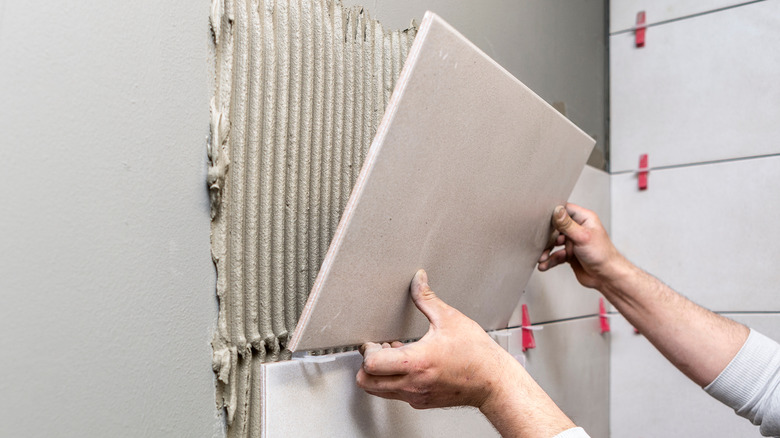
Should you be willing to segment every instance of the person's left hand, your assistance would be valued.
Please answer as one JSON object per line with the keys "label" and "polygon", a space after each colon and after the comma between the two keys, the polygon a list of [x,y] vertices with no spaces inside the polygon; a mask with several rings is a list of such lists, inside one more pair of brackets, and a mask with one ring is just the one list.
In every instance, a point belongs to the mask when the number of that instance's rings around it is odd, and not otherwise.
{"label": "person's left hand", "polygon": [[424,337],[416,342],[408,344],[397,342],[380,344],[367,342],[360,348],[365,360],[357,375],[357,384],[367,392],[380,397],[405,401],[417,409],[466,405],[481,407],[497,395],[500,390],[499,380],[505,367],[514,359],[495,342],[478,324],[438,298],[428,285],[427,275],[424,270],[418,270],[411,284],[411,296],[416,306],[430,320],[430,328]]}

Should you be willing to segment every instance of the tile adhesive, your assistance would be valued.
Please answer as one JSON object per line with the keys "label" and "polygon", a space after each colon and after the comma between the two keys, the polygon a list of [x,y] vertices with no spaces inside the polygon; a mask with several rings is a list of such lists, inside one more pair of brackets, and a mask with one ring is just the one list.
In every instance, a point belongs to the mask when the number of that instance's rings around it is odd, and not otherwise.
{"label": "tile adhesive", "polygon": [[408,30],[387,31],[360,7],[344,8],[338,0],[213,0],[211,22],[215,46],[215,85],[211,108],[208,181],[212,222],[212,256],[217,268],[218,324],[213,343],[213,367],[217,377],[217,405],[226,409],[229,436],[260,436],[262,363],[290,359],[286,344],[296,325],[391,94],[417,29],[414,21]]}

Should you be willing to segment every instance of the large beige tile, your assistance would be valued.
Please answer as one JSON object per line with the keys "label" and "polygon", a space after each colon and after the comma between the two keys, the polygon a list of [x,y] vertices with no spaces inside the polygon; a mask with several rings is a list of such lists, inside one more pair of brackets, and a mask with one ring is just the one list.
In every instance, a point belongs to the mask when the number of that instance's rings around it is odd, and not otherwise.
{"label": "large beige tile", "polygon": [[361,343],[370,340],[404,339],[422,336],[428,323],[414,307],[408,295],[409,283],[416,269],[427,268],[433,288],[447,301],[488,329],[504,328],[548,238],[551,211],[568,197],[594,144],[592,140],[438,17],[430,13],[425,16],[389,106],[291,342],[292,351]]}
{"label": "large beige tile", "polygon": [[[545,272],[534,271],[521,296],[518,304],[509,322],[510,327],[519,326],[521,322],[521,304],[527,304],[533,322],[548,322],[597,313],[600,294],[594,290],[581,286],[569,266],[561,266],[555,269]],[[587,165],[583,170],[568,200],[596,212],[607,230],[610,226],[610,175]]]}
{"label": "large beige tile", "polygon": [[[734,414],[733,410],[714,399],[670,364],[643,336],[634,333],[633,329],[621,315],[612,318],[610,413],[611,419],[611,437],[616,438],[653,437],[680,437],[703,436],[716,438],[749,437],[760,437],[760,432],[749,421]],[[749,326],[775,339],[780,339],[780,314],[724,314],[729,317]]]}
{"label": "large beige tile", "polygon": [[717,311],[754,311],[765,310],[780,311],[780,296],[777,292],[780,276],[776,263],[780,258],[780,246],[774,244],[780,237],[776,221],[780,208],[776,194],[780,192],[780,156],[654,171],[649,174],[649,189],[638,191],[635,175],[625,174],[612,176],[612,234],[615,244],[630,260],[698,303]]}
{"label": "large beige tile", "polygon": [[510,354],[524,356],[526,368],[533,377],[567,415],[578,425],[585,428],[592,437],[608,437],[609,421],[609,387],[610,365],[609,334],[601,334],[598,317],[590,317],[561,322],[539,325],[544,329],[535,331],[536,348],[522,352],[522,329],[511,329],[506,331],[509,335],[506,341]]}
{"label": "large beige tile", "polygon": [[262,365],[263,437],[303,437],[307,436],[326,437],[497,437],[498,433],[476,408],[415,410],[402,401],[383,399],[369,395],[355,385],[355,377],[362,363],[362,357],[356,352],[330,355],[331,362],[319,363],[304,363],[296,360]]}
{"label": "large beige tile", "polygon": [[632,34],[622,34],[610,36],[611,128],[610,171],[617,172],[637,169],[640,154],[648,153],[650,166],[657,167],[780,153],[777,139],[780,135],[780,83],[777,79],[780,63],[777,48],[780,44],[780,1],[764,1],[724,11],[649,28],[646,47],[635,49]]}

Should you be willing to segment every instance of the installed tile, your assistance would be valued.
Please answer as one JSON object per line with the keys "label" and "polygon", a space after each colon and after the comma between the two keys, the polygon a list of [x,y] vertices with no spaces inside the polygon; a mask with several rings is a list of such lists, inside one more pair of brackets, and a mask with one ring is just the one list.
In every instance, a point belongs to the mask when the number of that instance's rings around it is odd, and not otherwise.
{"label": "installed tile", "polygon": [[777,139],[780,135],[780,83],[777,79],[780,63],[776,48],[780,46],[780,29],[777,18],[780,14],[780,1],[767,1],[654,27],[648,30],[646,47],[635,49],[632,34],[610,36],[611,130],[610,171],[615,172],[637,169],[640,154],[649,153],[649,166],[663,166],[780,153]]}
{"label": "installed tile", "polygon": [[646,11],[646,24],[653,24],[665,21],[708,12],[722,8],[751,2],[732,0],[614,0],[610,2],[610,33],[621,31],[634,28],[636,24],[636,16],[639,11]]}
{"label": "installed tile", "polygon": [[[509,327],[521,325],[521,304],[527,304],[533,322],[546,322],[597,313],[600,294],[594,290],[583,287],[579,284],[569,266],[562,266],[550,271],[544,272],[534,271],[509,322]],[[569,201],[595,211],[599,216],[605,227],[609,231],[610,217],[610,177],[607,173],[589,166],[585,166],[570,196]]]}
{"label": "installed tile", "polygon": [[780,246],[773,243],[780,240],[780,230],[776,225],[780,207],[776,194],[780,192],[780,156],[662,170],[650,172],[648,189],[639,192],[634,174],[612,175],[612,235],[617,248],[636,264],[698,303],[717,311],[780,311],[780,296],[777,292],[780,276],[776,263],[780,258]]}
{"label": "installed tile", "polygon": [[[758,429],[747,420],[735,415],[733,410],[711,397],[668,362],[643,336],[635,334],[628,322],[620,316],[614,316],[612,322],[610,413],[611,423],[611,437],[663,437],[704,436],[718,438],[760,436]],[[780,314],[724,314],[775,339],[780,339]]]}
{"label": "installed tile", "polygon": [[433,288],[447,301],[488,329],[504,328],[547,240],[551,211],[567,198],[595,142],[435,15],[428,13],[424,19],[384,118],[290,344],[291,350],[306,350],[378,340],[415,338],[424,334],[428,324],[409,299],[408,286],[417,268],[427,268]]}
{"label": "installed tile", "polygon": [[262,437],[295,437],[306,436],[329,437],[445,437],[462,436],[499,437],[498,433],[476,408],[415,410],[403,402],[370,396],[356,385],[355,378],[363,360],[357,352],[332,355],[333,361],[324,363],[305,363],[297,361],[280,362],[263,365],[263,430]]}
{"label": "installed tile", "polygon": [[510,335],[508,339],[508,351],[514,355],[524,355],[527,370],[563,411],[579,426],[584,427],[592,437],[608,437],[609,417],[609,335],[600,333],[599,321],[597,316],[575,320],[541,325],[543,329],[534,332],[537,347],[522,353],[522,328],[506,330]]}

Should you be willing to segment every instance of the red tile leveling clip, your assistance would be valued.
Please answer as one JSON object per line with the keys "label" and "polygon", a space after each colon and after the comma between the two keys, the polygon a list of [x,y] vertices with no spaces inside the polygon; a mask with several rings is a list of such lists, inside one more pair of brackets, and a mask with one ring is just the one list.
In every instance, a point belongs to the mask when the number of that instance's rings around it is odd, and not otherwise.
{"label": "red tile leveling clip", "polygon": [[522,307],[522,352],[536,347],[533,331],[536,327],[531,327],[531,324],[528,309],[526,304],[523,304]]}
{"label": "red tile leveling clip", "polygon": [[601,334],[605,333],[610,332],[609,316],[606,311],[605,301],[603,297],[599,297],[599,312],[600,328]]}
{"label": "red tile leveling clip", "polygon": [[648,187],[648,176],[649,172],[648,163],[648,156],[649,155],[645,154],[640,155],[638,175],[638,186],[639,190],[646,190]]}
{"label": "red tile leveling clip", "polygon": [[635,32],[635,46],[638,48],[644,47],[645,43],[646,25],[646,15],[645,11],[641,11],[637,13]]}

